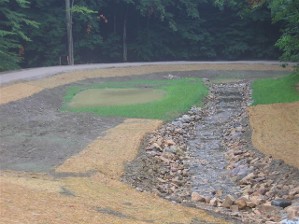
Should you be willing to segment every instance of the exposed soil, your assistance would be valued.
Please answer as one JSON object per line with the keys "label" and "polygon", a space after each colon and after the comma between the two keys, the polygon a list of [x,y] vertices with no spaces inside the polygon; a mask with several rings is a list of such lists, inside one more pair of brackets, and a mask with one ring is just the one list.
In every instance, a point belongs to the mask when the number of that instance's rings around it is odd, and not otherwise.
{"label": "exposed soil", "polygon": [[0,163],[1,169],[41,172],[48,172],[74,154],[79,152],[90,142],[96,138],[104,134],[106,130],[111,128],[123,121],[121,118],[104,118],[90,114],[82,113],[65,113],[60,111],[64,91],[66,87],[59,87],[49,90],[44,90],[39,93],[25,99],[10,103],[0,106],[0,112],[1,152]]}
{"label": "exposed soil", "polygon": [[[148,128],[143,127],[138,135],[139,125],[131,121],[126,121],[131,128],[122,128],[123,118],[105,118],[86,113],[72,113],[59,111],[66,88],[72,84],[83,85],[110,80],[129,80],[135,77],[128,75],[142,75],[142,78],[154,79],[161,78],[174,78],[182,76],[190,76],[207,77],[212,80],[222,78],[230,81],[245,76],[249,79],[276,75],[280,76],[288,72],[275,67],[276,72],[271,71],[271,66],[238,65],[220,66],[214,66],[213,71],[208,70],[212,66],[187,65],[178,66],[148,66],[122,69],[118,68],[58,75],[49,78],[1,87],[0,118],[0,167],[2,171],[0,176],[1,190],[1,220],[5,223],[21,222],[26,223],[33,223],[41,220],[51,223],[186,223],[226,223],[224,219],[215,217],[215,213],[211,216],[197,209],[185,208],[175,204],[170,204],[148,193],[139,193],[117,180],[122,174],[124,164],[134,158],[141,140],[145,133],[156,129],[160,121],[149,121]],[[126,136],[119,141],[109,130],[117,129],[119,134]],[[132,141],[127,141],[130,137],[130,129],[136,131],[136,136]],[[129,155],[124,154],[133,147]],[[282,173],[288,171],[281,166]],[[123,154],[118,154],[123,146]],[[98,78],[111,76],[114,78]],[[173,72],[175,70],[188,72]],[[163,73],[153,73],[159,70]],[[103,154],[97,153],[103,149]],[[239,71],[244,68],[248,71]],[[221,69],[226,71],[215,71]],[[145,125],[146,122],[139,121]],[[254,71],[260,69],[264,71]]]}
{"label": "exposed soil", "polygon": [[[47,86],[58,86],[50,89],[45,89],[38,93],[21,100],[5,104],[0,106],[1,154],[0,163],[1,169],[23,170],[27,171],[48,172],[74,154],[78,153],[90,142],[97,137],[104,134],[106,130],[118,124],[124,120],[120,118],[105,118],[85,113],[80,114],[76,113],[67,113],[59,111],[61,107],[65,90],[70,84],[60,86],[60,79],[64,84],[66,79],[62,75],[48,78],[49,79],[58,79],[58,83],[51,82],[47,83],[47,80],[39,80],[30,82],[25,85],[39,84],[43,83]],[[181,77],[188,77],[192,76],[203,77],[208,77],[213,79],[221,77],[240,77],[254,78],[273,74],[268,71],[230,71],[230,75],[225,71],[205,71],[171,72],[172,76]],[[106,78],[92,78],[72,83],[78,85],[88,85],[109,80],[115,80],[117,81],[134,79],[131,75],[122,77]],[[4,95],[9,87],[11,87],[15,90],[19,90],[22,83],[5,87],[1,91],[1,101],[17,99],[23,95],[16,91],[16,94],[10,94],[8,98]],[[152,73],[138,77],[150,79],[168,78],[170,73]],[[283,71],[277,71],[276,75],[282,75]],[[89,71],[92,75],[97,74],[93,71]],[[88,77],[88,72],[84,75]],[[137,70],[137,74],[141,71]],[[39,86],[38,90],[42,90]],[[170,66],[169,70],[173,69]]]}
{"label": "exposed soil", "polygon": [[275,158],[283,160],[286,163],[293,166],[299,168],[299,102],[292,103],[282,104],[264,105],[260,105],[249,108],[250,119],[251,127],[253,128],[253,132],[252,139],[254,146],[264,153],[264,154],[271,155]]}
{"label": "exposed soil", "polygon": [[116,89],[118,88],[111,88],[107,89],[89,89],[76,94],[68,105],[73,108],[88,107],[103,106],[126,105],[142,103],[146,103],[162,99],[166,94],[166,92],[162,90],[147,88],[125,88],[127,89],[122,88]]}

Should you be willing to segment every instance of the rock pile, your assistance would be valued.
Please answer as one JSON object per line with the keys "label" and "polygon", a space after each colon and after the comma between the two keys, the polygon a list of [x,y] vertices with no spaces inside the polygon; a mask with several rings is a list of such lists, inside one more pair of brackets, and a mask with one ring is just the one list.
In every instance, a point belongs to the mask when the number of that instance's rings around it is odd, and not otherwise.
{"label": "rock pile", "polygon": [[125,181],[129,182],[140,191],[151,191],[162,197],[175,202],[185,202],[189,201],[191,193],[191,185],[189,171],[187,164],[188,159],[186,155],[188,140],[195,136],[194,130],[196,124],[201,117],[200,114],[202,113],[200,108],[193,107],[189,112],[171,123],[166,124],[158,130],[148,136],[143,147],[143,151],[137,158],[134,163],[130,164],[127,168],[127,172],[125,177]]}
{"label": "rock pile", "polygon": [[274,160],[271,156],[267,156],[254,149],[251,143],[251,132],[247,115],[246,108],[250,101],[250,82],[238,82],[226,84],[210,84],[210,92],[204,108],[193,107],[185,114],[179,118],[162,126],[159,130],[149,135],[144,141],[140,154],[135,161],[128,165],[124,180],[132,185],[139,191],[149,191],[174,202],[203,208],[236,217],[243,223],[278,223],[283,220],[287,224],[299,217],[299,173],[298,169],[288,166],[281,161]]}

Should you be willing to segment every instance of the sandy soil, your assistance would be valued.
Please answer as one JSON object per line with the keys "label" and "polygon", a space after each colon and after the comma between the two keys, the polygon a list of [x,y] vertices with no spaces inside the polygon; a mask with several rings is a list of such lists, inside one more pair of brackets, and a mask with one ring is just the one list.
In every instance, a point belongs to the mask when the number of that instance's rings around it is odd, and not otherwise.
{"label": "sandy soil", "polygon": [[[162,122],[153,120],[130,119],[108,131],[107,135],[96,140],[88,146],[79,154],[72,157],[59,167],[55,172],[67,172],[67,177],[53,177],[46,174],[1,171],[0,175],[1,193],[0,206],[1,210],[0,223],[42,223],[86,223],[154,223],[229,223],[222,219],[216,218],[198,209],[186,208],[179,205],[172,204],[148,193],[141,193],[118,181],[123,172],[125,162],[134,158],[138,151],[139,145],[145,133],[154,131]],[[95,172],[88,177],[71,175],[75,173],[87,172],[91,170]]]}
{"label": "sandy soil", "polygon": [[294,103],[283,104],[261,105],[255,106],[248,109],[250,117],[250,121],[253,132],[252,139],[254,146],[261,151],[266,154],[271,155],[276,159],[282,159],[288,164],[299,168],[299,101]]}
{"label": "sandy soil", "polygon": [[63,113],[59,111],[66,86],[71,83],[86,84],[104,80],[107,76],[114,80],[127,79],[131,76],[159,73],[145,76],[153,78],[178,73],[172,71],[190,71],[182,75],[194,75],[211,78],[226,74],[235,74],[231,78],[237,78],[247,74],[250,78],[260,76],[263,72],[266,76],[274,74],[270,70],[276,71],[278,76],[286,72],[281,67],[266,65],[212,65],[208,65],[194,65],[146,66],[138,67],[102,69],[91,71],[63,74],[43,79],[4,86],[0,87],[0,120],[1,140],[0,151],[1,155],[0,190],[0,223],[51,223],[198,223],[226,223],[224,220],[201,211],[172,204],[147,193],[141,193],[118,181],[118,177],[122,174],[124,163],[133,159],[145,133],[155,130],[161,121],[141,120],[127,120],[123,123],[121,118],[102,118],[87,114]]}
{"label": "sandy soil", "polygon": [[109,177],[118,180],[123,174],[125,164],[134,159],[138,153],[141,140],[147,134],[157,129],[163,122],[158,120],[134,119],[126,119],[124,122],[112,129],[108,130],[106,134],[88,145],[84,150],[68,159],[61,165],[56,168],[56,172],[69,173],[75,172],[78,173],[86,173],[94,171],[104,174]]}
{"label": "sandy soil", "polygon": [[[105,176],[97,175],[90,178],[69,178],[64,180],[54,181],[29,179],[28,176],[23,183],[19,177],[12,177],[11,173],[7,178],[3,173],[0,178],[1,182],[1,202],[0,200],[1,213],[0,222],[8,224],[13,223],[54,223],[60,224],[63,223],[95,223],[99,224],[114,223],[129,223],[133,224],[138,223],[195,223],[196,220],[206,223],[228,223],[223,220],[215,218],[197,209],[186,208],[169,203],[159,198],[147,193],[140,193],[119,182],[111,180]],[[44,186],[49,188],[47,190]]]}

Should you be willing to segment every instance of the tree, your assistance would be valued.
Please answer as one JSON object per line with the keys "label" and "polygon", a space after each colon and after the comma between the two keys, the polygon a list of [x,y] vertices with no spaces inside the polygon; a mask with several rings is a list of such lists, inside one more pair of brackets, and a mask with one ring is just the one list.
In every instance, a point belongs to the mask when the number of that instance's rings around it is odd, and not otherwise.
{"label": "tree", "polygon": [[68,64],[70,65],[74,65],[74,54],[73,39],[72,22],[73,24],[72,17],[72,12],[71,10],[73,6],[74,0],[72,2],[72,6],[70,0],[65,0],[66,10],[66,24],[67,32],[68,50]]}
{"label": "tree", "polygon": [[273,19],[275,23],[279,22],[283,24],[283,33],[275,45],[280,48],[283,52],[281,59],[284,60],[288,60],[298,62],[299,60],[299,0],[273,0],[269,2],[269,6],[271,10]]}
{"label": "tree", "polygon": [[280,58],[287,61],[299,61],[299,0],[250,0],[246,1],[228,0],[215,0],[214,3],[220,7],[224,7],[226,5],[233,7],[238,6],[243,15],[246,11],[246,13],[251,13],[259,9],[264,7],[268,7],[271,11],[272,19],[273,23],[276,23],[282,26],[280,38],[277,40],[275,45],[283,52]]}
{"label": "tree", "polygon": [[24,27],[38,27],[38,23],[31,20],[25,15],[24,9],[29,8],[29,2],[26,0],[0,0],[0,71],[18,68],[21,61],[24,49],[21,43],[30,41],[29,37],[24,31]]}
{"label": "tree", "polygon": [[[280,52],[274,46],[280,35],[281,22],[271,24],[271,12],[265,3],[257,7],[250,4],[256,0],[225,0],[225,4],[221,5],[219,0],[216,6],[213,2],[204,0],[155,0],[151,1],[145,0],[76,0],[72,6],[74,0],[70,0],[71,21],[73,38],[74,58],[75,63],[90,63],[128,61],[179,60],[226,60],[249,59],[277,59]],[[35,20],[41,22],[38,31],[31,28],[26,29],[26,33],[30,33],[32,42],[22,43],[26,50],[24,57],[24,67],[57,65],[60,57],[69,55],[68,50],[68,41],[65,23],[66,17],[65,1],[57,0],[49,0],[45,1],[31,0],[31,6],[27,13]]]}
{"label": "tree", "polygon": [[73,13],[77,13],[85,15],[93,14],[97,12],[93,10],[92,10],[85,6],[74,5],[75,0],[69,1],[71,0],[65,0],[66,10],[66,25],[67,29],[68,49],[68,64],[70,65],[74,65],[74,50],[73,31]]}

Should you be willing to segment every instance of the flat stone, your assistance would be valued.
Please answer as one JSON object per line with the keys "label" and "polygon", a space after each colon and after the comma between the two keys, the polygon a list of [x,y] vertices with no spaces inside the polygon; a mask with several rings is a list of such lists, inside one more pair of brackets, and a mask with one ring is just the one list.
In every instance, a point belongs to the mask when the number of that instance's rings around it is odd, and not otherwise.
{"label": "flat stone", "polygon": [[299,186],[295,188],[290,190],[289,193],[290,195],[294,195],[299,194]]}
{"label": "flat stone", "polygon": [[215,207],[218,206],[219,200],[215,197],[211,199],[209,203],[210,205]]}
{"label": "flat stone", "polygon": [[238,205],[231,205],[230,208],[232,212],[238,212],[239,210]]}
{"label": "flat stone", "polygon": [[232,206],[235,200],[233,196],[229,195],[227,195],[224,200],[222,204],[222,207],[229,208]]}
{"label": "flat stone", "polygon": [[288,217],[288,219],[291,219],[292,220],[296,218],[299,219],[299,205],[297,206],[290,206],[285,209],[287,213]]}
{"label": "flat stone", "polygon": [[196,192],[192,192],[191,196],[191,200],[195,202],[205,202],[206,201],[205,198],[198,193]]}
{"label": "flat stone", "polygon": [[241,210],[246,208],[247,206],[246,200],[247,201],[244,197],[240,197],[242,198],[238,198],[235,202],[235,204],[239,207],[237,208]]}
{"label": "flat stone", "polygon": [[272,200],[271,205],[280,207],[284,208],[289,206],[293,203],[291,201],[283,199],[274,199],[276,200]]}

